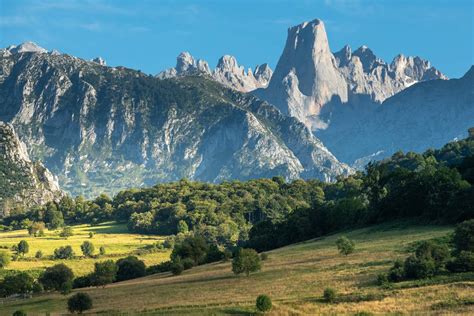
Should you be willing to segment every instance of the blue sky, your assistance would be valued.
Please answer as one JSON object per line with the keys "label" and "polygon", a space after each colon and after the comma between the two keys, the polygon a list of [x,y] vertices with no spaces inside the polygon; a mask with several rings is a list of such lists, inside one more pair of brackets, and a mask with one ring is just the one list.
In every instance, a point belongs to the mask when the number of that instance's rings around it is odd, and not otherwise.
{"label": "blue sky", "polygon": [[283,49],[288,27],[317,18],[324,20],[332,51],[339,50],[346,42],[354,49],[365,44],[386,61],[391,61],[396,54],[417,55],[425,58],[450,77],[461,77],[474,62],[474,0],[404,0],[398,1],[354,0],[286,1],[250,0],[232,1],[220,0],[182,1],[60,0],[0,0],[0,46],[5,47],[9,45],[31,40],[48,49],[54,49],[86,59],[101,56],[112,66],[121,65],[154,74],[175,64],[175,57],[182,51],[188,51],[197,58],[206,59],[213,68],[219,57],[225,54],[235,55],[239,63],[249,68],[266,61],[274,68]]}

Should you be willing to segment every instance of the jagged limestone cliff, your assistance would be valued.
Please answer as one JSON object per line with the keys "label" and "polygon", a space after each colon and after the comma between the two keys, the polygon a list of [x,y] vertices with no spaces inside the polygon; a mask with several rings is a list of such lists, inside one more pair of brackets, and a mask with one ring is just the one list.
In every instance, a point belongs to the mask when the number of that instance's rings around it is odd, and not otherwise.
{"label": "jagged limestone cliff", "polygon": [[12,126],[0,121],[0,218],[7,214],[13,209],[19,209],[35,205],[40,205],[52,200],[60,198],[62,194],[54,177],[41,163],[31,161],[28,155],[24,144],[20,142]]}

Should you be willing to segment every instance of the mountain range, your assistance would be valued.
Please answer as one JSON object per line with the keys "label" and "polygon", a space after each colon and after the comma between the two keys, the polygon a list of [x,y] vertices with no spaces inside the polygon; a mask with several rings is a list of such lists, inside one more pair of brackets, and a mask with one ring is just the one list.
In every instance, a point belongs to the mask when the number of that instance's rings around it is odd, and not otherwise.
{"label": "mountain range", "polygon": [[312,178],[329,181],[362,167],[370,160],[384,158],[399,150],[421,151],[465,136],[468,128],[474,126],[473,68],[460,79],[449,79],[425,59],[398,54],[390,64],[379,58],[365,45],[353,51],[348,45],[337,52],[331,52],[323,21],[317,19],[289,28],[285,46],[274,73],[266,63],[247,70],[238,64],[234,56],[224,55],[213,70],[205,60],[196,59],[185,51],[178,56],[176,66],[152,76],[123,66],[108,67],[102,57],[88,61],[56,51],[48,51],[30,42],[0,50],[0,120],[11,124],[25,144],[32,159],[42,161],[58,179],[62,189],[74,195],[83,194],[89,197],[102,192],[115,193],[123,188],[144,186],[184,178],[213,182],[237,179],[242,180],[280,175],[287,179]]}

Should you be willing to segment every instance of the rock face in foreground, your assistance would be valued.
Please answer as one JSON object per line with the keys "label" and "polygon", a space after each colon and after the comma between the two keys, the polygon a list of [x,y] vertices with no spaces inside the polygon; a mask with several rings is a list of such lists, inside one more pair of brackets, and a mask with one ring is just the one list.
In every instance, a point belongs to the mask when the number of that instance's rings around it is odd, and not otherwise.
{"label": "rock face in foreground", "polygon": [[11,125],[0,121],[0,217],[7,215],[11,209],[43,204],[49,201],[59,199],[63,194],[60,190],[58,185],[52,174],[39,162],[32,162],[29,158],[24,144],[20,142]]}
{"label": "rock face in foreground", "polygon": [[165,70],[157,75],[158,78],[163,79],[193,75],[205,75],[229,88],[242,92],[248,92],[260,88],[266,87],[268,84],[272,75],[272,71],[268,64],[257,65],[253,72],[250,68],[246,71],[243,66],[239,66],[235,57],[229,55],[225,55],[219,59],[217,66],[214,70],[210,69],[208,62],[200,59],[196,60],[187,52],[182,52],[177,58],[177,63],[176,67]]}
{"label": "rock face in foreground", "polygon": [[[351,171],[345,164],[341,164],[308,129],[294,118],[284,116],[276,108],[252,96],[239,93],[203,76],[178,77],[164,80],[122,67],[109,67],[66,55],[27,52],[0,57],[0,119],[11,123],[27,146],[31,157],[42,160],[53,173],[58,176],[61,187],[74,195],[81,194],[92,196],[104,191],[114,193],[121,189],[186,178],[211,182],[236,179],[246,179],[282,175],[288,179],[303,178],[317,178],[328,182]],[[184,71],[192,66],[206,69],[206,64],[189,62],[184,58],[177,70]]]}

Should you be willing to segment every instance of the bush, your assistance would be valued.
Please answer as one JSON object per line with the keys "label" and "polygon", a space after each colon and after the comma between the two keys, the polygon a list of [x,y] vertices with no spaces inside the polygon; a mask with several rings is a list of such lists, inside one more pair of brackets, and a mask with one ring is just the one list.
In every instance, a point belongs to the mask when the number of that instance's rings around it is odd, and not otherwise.
{"label": "bush", "polygon": [[195,265],[194,261],[190,258],[184,258],[186,259],[182,260],[182,264],[185,271],[186,270],[191,269]]}
{"label": "bush", "polygon": [[343,236],[339,238],[338,238],[336,242],[337,247],[340,253],[344,255],[347,255],[354,252],[355,248],[355,243],[344,236]]}
{"label": "bush", "polygon": [[206,262],[207,257],[209,250],[209,246],[203,238],[199,236],[193,237],[195,236],[188,236],[181,242],[175,245],[171,255],[172,259],[178,256],[182,258],[180,259],[190,258],[195,262],[195,266]]}
{"label": "bush", "polygon": [[32,289],[33,293],[40,293],[44,291],[44,288],[42,284],[38,282],[34,282],[33,287]]}
{"label": "bush", "polygon": [[175,259],[174,259],[171,265],[171,271],[173,275],[179,275],[183,272],[184,268],[184,266],[182,262],[179,258]]}
{"label": "bush", "polygon": [[16,311],[11,315],[14,316],[27,316],[26,312],[25,312],[22,310],[18,310]]}
{"label": "bush", "polygon": [[73,285],[72,281],[69,281],[62,284],[60,290],[61,294],[66,295],[72,292]]}
{"label": "bush", "polygon": [[429,258],[419,258],[412,255],[407,258],[404,264],[404,269],[405,277],[409,279],[418,279],[430,277],[434,275],[436,271],[436,265],[433,259]]}
{"label": "bush", "polygon": [[418,246],[415,252],[416,257],[421,260],[432,260],[435,265],[435,272],[438,273],[443,270],[446,264],[450,257],[450,253],[448,248],[446,244],[442,244],[431,241],[424,241]]}
{"label": "bush", "polygon": [[336,297],[336,291],[334,289],[330,288],[326,288],[323,293],[323,297],[325,301],[330,303],[335,301]]}
{"label": "bush", "polygon": [[266,253],[261,253],[260,256],[261,260],[264,261],[268,259],[268,254]]}
{"label": "bush", "polygon": [[18,245],[17,248],[17,252],[18,254],[23,256],[25,254],[29,252],[29,245],[27,241],[23,240],[21,240]]}
{"label": "bush", "polygon": [[449,271],[454,272],[474,272],[474,252],[470,251],[461,251],[454,259],[447,264],[447,267]]}
{"label": "bush", "polygon": [[147,267],[146,271],[147,275],[171,271],[171,267],[172,263],[171,261],[166,261],[164,262],[159,263],[161,264],[154,265]]}
{"label": "bush", "polygon": [[456,250],[456,252],[467,251],[474,252],[474,219],[470,219],[461,223],[456,226],[453,238],[453,242]]}
{"label": "bush", "polygon": [[104,286],[107,284],[113,283],[115,281],[118,269],[117,264],[111,260],[107,260],[107,261],[95,263],[95,268],[94,272],[91,277],[93,285],[98,286]]}
{"label": "bush", "polygon": [[9,264],[11,259],[9,254],[7,252],[3,251],[1,251],[0,254],[0,269],[3,268],[7,267]]}
{"label": "bush", "polygon": [[81,250],[84,256],[88,257],[92,257],[93,254],[95,249],[94,245],[90,242],[88,241],[84,241],[81,246]]}
{"label": "bush", "polygon": [[392,268],[390,269],[387,278],[392,282],[398,282],[402,281],[405,277],[405,272],[403,262],[400,260],[396,260]]}
{"label": "bush", "polygon": [[90,296],[88,294],[79,292],[81,293],[74,294],[71,298],[70,297],[67,303],[69,312],[73,313],[76,312],[81,313],[92,308],[92,300]]}
{"label": "bush", "polygon": [[257,252],[253,249],[240,249],[237,253],[232,262],[232,271],[237,274],[245,273],[248,277],[251,272],[255,272],[261,270],[261,260]]}
{"label": "bush", "polygon": [[63,264],[58,264],[51,267],[48,267],[40,277],[39,280],[46,290],[60,290],[64,283],[71,283],[74,278],[74,274],[70,268]]}
{"label": "bush", "polygon": [[102,256],[106,254],[106,250],[105,247],[101,246],[99,249],[99,254]]}
{"label": "bush", "polygon": [[5,276],[4,280],[0,284],[0,289],[2,296],[7,296],[15,294],[26,294],[32,292],[33,290],[34,279],[31,275],[25,272],[21,272]]}
{"label": "bush", "polygon": [[377,279],[376,281],[377,285],[381,286],[385,285],[389,282],[389,278],[388,278],[387,274],[383,273],[377,275]]}
{"label": "bush", "polygon": [[67,239],[68,237],[73,236],[73,229],[70,227],[67,226],[62,229],[62,230],[59,234],[59,236]]}
{"label": "bush", "polygon": [[94,237],[94,233],[93,232],[89,232],[89,238],[93,238]]}
{"label": "bush", "polygon": [[259,295],[256,300],[256,307],[258,311],[265,312],[270,311],[272,307],[272,302],[269,296],[265,295]]}
{"label": "bush", "polygon": [[43,257],[43,254],[41,250],[38,250],[35,254],[35,258],[40,259]]}
{"label": "bush", "polygon": [[67,245],[69,246],[60,247],[54,250],[54,258],[57,259],[71,259],[73,258],[75,254],[71,246]]}
{"label": "bush", "polygon": [[92,286],[92,284],[91,275],[87,275],[85,276],[81,276],[74,279],[73,284],[73,288],[83,288]]}
{"label": "bush", "polygon": [[118,269],[117,273],[116,280],[119,281],[127,280],[141,277],[146,275],[146,268],[144,262],[140,260],[134,256],[128,256],[128,257],[120,259],[116,262]]}

